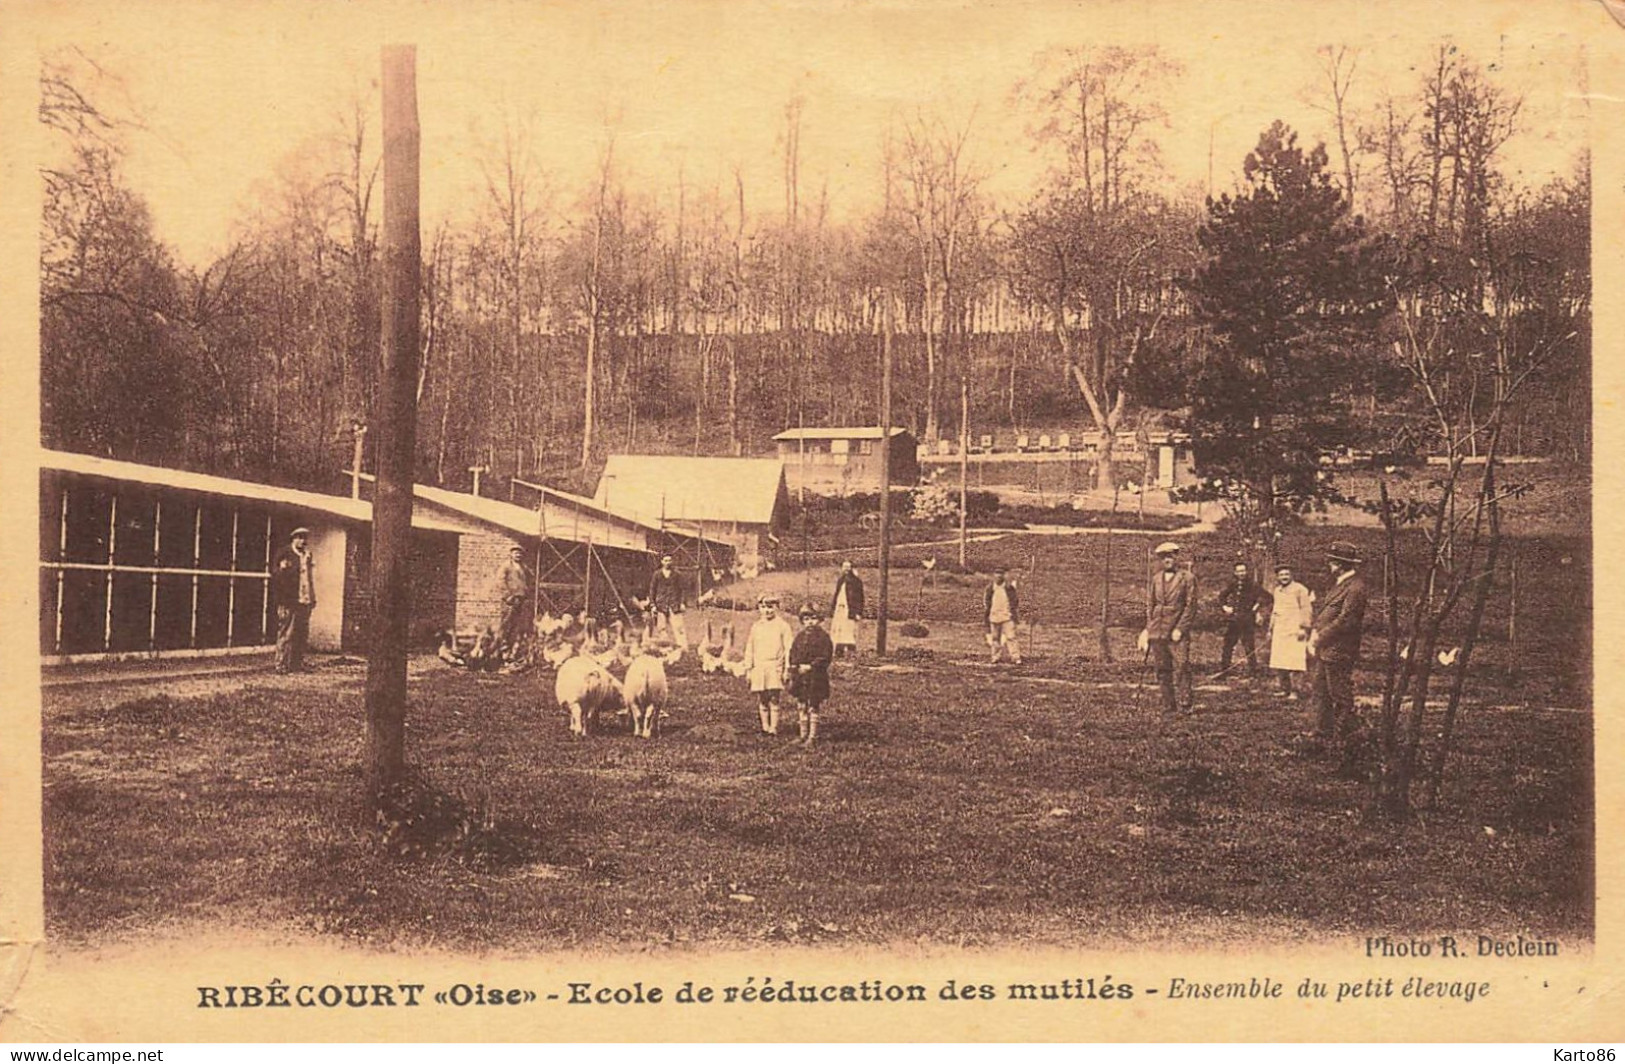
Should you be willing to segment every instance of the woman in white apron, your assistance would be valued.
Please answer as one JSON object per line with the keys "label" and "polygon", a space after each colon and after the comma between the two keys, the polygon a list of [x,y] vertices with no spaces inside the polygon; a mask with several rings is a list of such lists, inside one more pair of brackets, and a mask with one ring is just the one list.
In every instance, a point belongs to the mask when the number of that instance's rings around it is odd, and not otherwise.
{"label": "woman in white apron", "polygon": [[1295,702],[1298,698],[1292,679],[1294,674],[1307,672],[1307,644],[1312,621],[1313,596],[1305,586],[1295,581],[1290,567],[1283,565],[1276,569],[1277,584],[1270,589],[1273,601],[1270,624],[1271,635],[1269,666],[1280,678],[1280,693]]}

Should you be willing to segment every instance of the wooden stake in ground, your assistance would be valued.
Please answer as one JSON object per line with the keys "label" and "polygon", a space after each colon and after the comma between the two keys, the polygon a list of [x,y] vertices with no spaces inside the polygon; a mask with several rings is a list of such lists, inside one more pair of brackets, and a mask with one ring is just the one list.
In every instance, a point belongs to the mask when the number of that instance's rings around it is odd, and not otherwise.
{"label": "wooden stake in ground", "polygon": [[419,132],[415,87],[415,47],[385,46],[382,56],[384,218],[383,222],[382,361],[374,420],[376,465],[371,556],[372,617],[365,697],[367,720],[366,783],[375,798],[403,776],[407,651],[411,604],[409,560],[415,455],[416,380],[419,349],[420,236],[419,229]]}
{"label": "wooden stake in ground", "polygon": [[966,569],[967,511],[968,451],[969,432],[968,427],[968,378],[962,375],[961,384],[960,482],[959,501],[959,535],[958,554],[959,570],[963,573]]}
{"label": "wooden stake in ground", "polygon": [[890,493],[893,437],[890,433],[891,421],[891,351],[893,326],[891,296],[888,291],[883,323],[881,354],[881,416],[883,460],[881,472],[879,542],[879,600],[876,630],[876,655],[882,657],[886,656],[889,595],[890,534]]}

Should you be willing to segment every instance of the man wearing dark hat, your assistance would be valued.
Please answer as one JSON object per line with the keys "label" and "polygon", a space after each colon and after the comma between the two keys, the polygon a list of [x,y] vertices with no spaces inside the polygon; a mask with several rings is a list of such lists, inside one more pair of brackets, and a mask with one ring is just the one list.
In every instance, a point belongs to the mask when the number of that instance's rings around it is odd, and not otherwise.
{"label": "man wearing dark hat", "polygon": [[652,577],[648,597],[650,611],[652,615],[652,628],[657,632],[663,619],[668,633],[680,650],[686,651],[688,644],[684,616],[686,596],[682,578],[675,572],[673,557],[665,554],[660,560],[660,565]]}
{"label": "man wearing dark hat", "polygon": [[307,548],[309,533],[308,528],[300,527],[290,532],[290,545],[279,553],[273,564],[271,575],[271,589],[277,615],[276,671],[283,673],[304,671],[303,657],[308,639],[309,619],[316,602],[313,556]]}
{"label": "man wearing dark hat", "polygon": [[1368,590],[1356,571],[1361,561],[1355,546],[1339,540],[1328,549],[1328,565],[1335,582],[1320,601],[1314,616],[1307,651],[1318,660],[1314,688],[1319,706],[1317,734],[1324,741],[1338,740],[1344,744],[1344,768],[1352,768],[1364,730],[1355,710],[1353,672],[1359,656],[1364,616],[1369,600]]}
{"label": "man wearing dark hat", "polygon": [[[1196,590],[1193,574],[1179,566],[1180,545],[1164,541],[1154,552],[1162,561],[1162,571],[1152,577],[1148,605],[1147,622],[1142,637],[1154,662],[1162,696],[1164,718],[1175,717],[1180,711],[1191,712],[1193,695],[1190,673],[1190,627],[1194,618]],[[1176,671],[1179,685],[1176,691]]]}

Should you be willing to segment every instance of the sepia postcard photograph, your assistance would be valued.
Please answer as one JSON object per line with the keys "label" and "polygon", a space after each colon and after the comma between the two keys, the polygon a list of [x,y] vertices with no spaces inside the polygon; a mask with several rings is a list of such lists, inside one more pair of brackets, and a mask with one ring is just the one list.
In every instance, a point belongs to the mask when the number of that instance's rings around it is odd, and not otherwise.
{"label": "sepia postcard photograph", "polygon": [[9,3],[2,29],[6,594],[0,746],[0,1040],[19,1043],[298,1041],[1619,1041],[1620,725],[1608,722],[1618,609],[1604,575],[1619,453],[1601,412],[1614,406],[1625,277],[1625,12],[1599,2],[1326,4],[913,0],[770,3],[83,3]]}

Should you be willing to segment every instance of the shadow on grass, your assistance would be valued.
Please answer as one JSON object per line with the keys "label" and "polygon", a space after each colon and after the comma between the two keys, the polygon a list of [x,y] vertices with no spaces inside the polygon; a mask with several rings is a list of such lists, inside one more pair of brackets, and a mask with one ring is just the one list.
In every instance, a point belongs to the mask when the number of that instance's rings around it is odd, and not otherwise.
{"label": "shadow on grass", "polygon": [[[375,807],[375,822],[380,834],[377,841],[382,850],[393,857],[411,859],[449,860],[478,872],[502,872],[530,863],[542,852],[542,833],[537,826],[496,818],[488,791],[452,794],[439,788],[419,770],[409,769],[406,778],[389,787],[378,797]],[[551,852],[550,859],[557,861],[560,855]]]}

